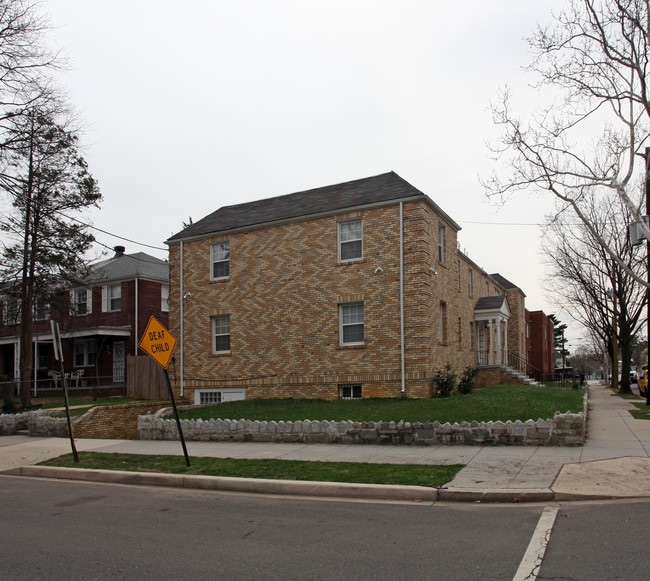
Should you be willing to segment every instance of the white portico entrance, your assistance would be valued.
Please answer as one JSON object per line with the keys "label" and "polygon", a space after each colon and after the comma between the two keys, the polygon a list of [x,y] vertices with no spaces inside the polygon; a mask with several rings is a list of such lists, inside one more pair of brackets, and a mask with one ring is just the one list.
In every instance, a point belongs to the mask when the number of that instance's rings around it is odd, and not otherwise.
{"label": "white portico entrance", "polygon": [[492,296],[490,297],[483,297],[478,300],[474,309],[474,317],[476,324],[478,345],[477,362],[479,366],[487,366],[508,365],[508,323],[511,313],[506,296]]}

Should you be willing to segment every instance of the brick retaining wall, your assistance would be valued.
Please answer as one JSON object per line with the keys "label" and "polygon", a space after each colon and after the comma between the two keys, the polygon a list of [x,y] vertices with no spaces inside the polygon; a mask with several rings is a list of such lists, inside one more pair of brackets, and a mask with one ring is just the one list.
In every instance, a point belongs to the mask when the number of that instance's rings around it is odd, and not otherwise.
{"label": "brick retaining wall", "polygon": [[[140,415],[157,411],[163,405],[168,403],[154,402],[143,402],[112,406],[99,406],[91,409],[81,416],[72,419],[74,438],[123,439],[137,439],[137,422]],[[50,417],[46,411],[32,417],[29,422],[29,435],[36,437],[68,437],[67,419],[63,417]]]}

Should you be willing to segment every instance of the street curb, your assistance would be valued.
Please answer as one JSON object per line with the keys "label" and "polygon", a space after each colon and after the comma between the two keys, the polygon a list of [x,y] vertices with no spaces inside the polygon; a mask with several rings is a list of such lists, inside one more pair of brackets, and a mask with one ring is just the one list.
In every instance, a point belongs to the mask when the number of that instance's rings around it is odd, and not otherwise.
{"label": "street curb", "polygon": [[550,489],[487,489],[447,488],[438,490],[438,500],[443,501],[469,502],[480,503],[508,503],[531,502],[547,502],[555,500],[554,492]]}
{"label": "street curb", "polygon": [[104,483],[154,486],[203,490],[216,490],[263,494],[379,500],[422,502],[435,502],[438,498],[438,490],[434,488],[410,486],[364,484],[238,478],[191,475],[181,475],[72,468],[64,468],[41,466],[24,466],[19,469],[19,476],[61,479]]}
{"label": "street curb", "polygon": [[25,466],[1,472],[2,474],[26,477],[48,478],[86,482],[189,489],[294,496],[349,499],[419,502],[512,503],[559,502],[606,500],[618,500],[650,497],[650,493],[616,494],[565,492],[545,488],[539,489],[510,489],[434,488],[413,486],[363,484],[310,481],[299,481],[192,475],[185,475],[39,466]]}

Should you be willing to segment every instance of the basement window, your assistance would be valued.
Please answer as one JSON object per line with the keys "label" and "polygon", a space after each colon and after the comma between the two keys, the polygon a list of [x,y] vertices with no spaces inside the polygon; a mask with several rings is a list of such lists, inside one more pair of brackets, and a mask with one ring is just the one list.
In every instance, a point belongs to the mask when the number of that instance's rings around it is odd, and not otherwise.
{"label": "basement window", "polygon": [[199,398],[198,405],[207,405],[221,403],[222,399],[222,395],[221,391],[203,391],[203,390],[198,393]]}
{"label": "basement window", "polygon": [[339,398],[347,400],[354,399],[362,399],[362,384],[340,384],[339,387]]}

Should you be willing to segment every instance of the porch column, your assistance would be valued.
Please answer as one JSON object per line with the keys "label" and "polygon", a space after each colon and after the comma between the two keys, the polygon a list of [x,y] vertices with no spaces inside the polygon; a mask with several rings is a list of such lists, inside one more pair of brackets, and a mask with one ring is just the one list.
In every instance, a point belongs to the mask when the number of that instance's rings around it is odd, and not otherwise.
{"label": "porch column", "polygon": [[495,347],[495,359],[494,363],[498,365],[502,364],[501,334],[502,328],[501,330],[501,325],[499,320],[495,320],[495,332],[496,336]]}

